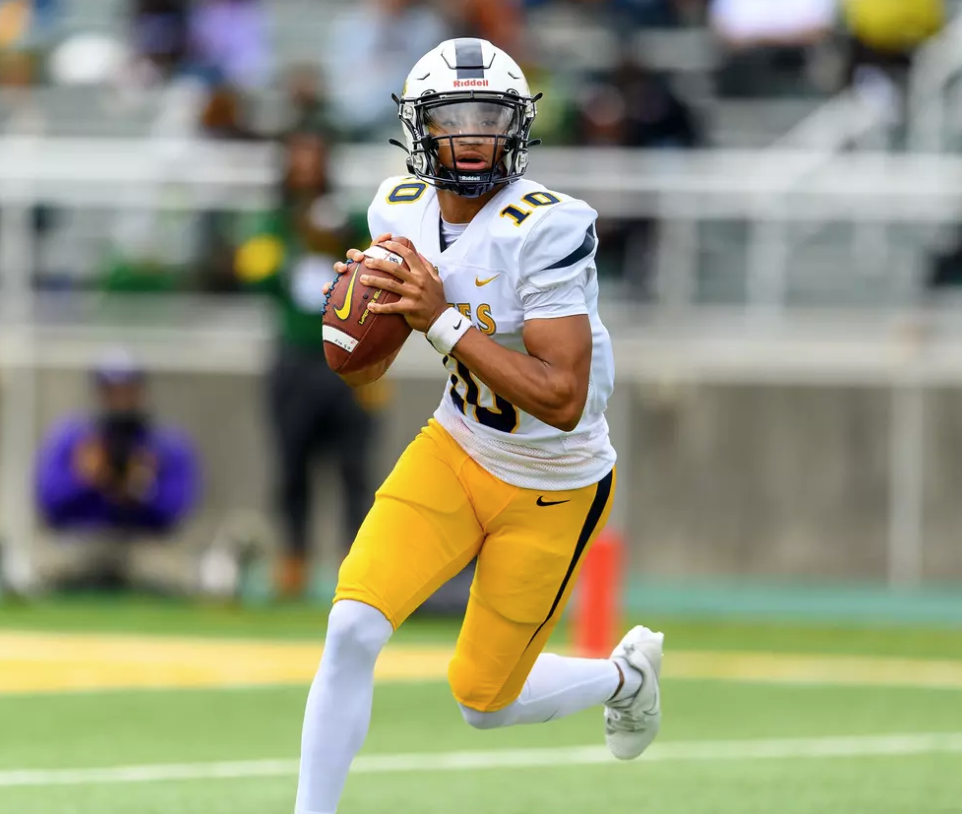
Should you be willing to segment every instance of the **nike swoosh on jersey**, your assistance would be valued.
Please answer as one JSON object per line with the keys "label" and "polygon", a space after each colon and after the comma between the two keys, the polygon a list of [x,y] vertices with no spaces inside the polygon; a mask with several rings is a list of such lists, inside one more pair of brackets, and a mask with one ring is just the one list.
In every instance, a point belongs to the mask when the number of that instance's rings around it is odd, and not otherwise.
{"label": "nike swoosh on jersey", "polygon": [[571,501],[568,500],[554,501],[545,501],[543,496],[539,496],[536,502],[538,506],[545,507],[564,504]]}
{"label": "nike swoosh on jersey", "polygon": [[339,308],[334,309],[334,313],[337,318],[343,321],[347,320],[350,315],[351,309],[353,289],[358,270],[356,267],[350,281],[343,305]]}
{"label": "nike swoosh on jersey", "polygon": [[476,277],[476,286],[481,287],[486,285],[498,278],[501,274],[497,274],[489,278],[483,280]]}

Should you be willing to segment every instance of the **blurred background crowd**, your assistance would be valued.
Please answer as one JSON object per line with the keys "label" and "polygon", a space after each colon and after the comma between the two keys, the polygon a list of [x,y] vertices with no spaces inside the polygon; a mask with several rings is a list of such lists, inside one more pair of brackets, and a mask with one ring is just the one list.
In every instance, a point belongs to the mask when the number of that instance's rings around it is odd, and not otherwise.
{"label": "blurred background crowd", "polygon": [[[329,0],[87,0],[4,0],[0,7],[0,118],[8,132],[92,135],[188,136],[212,140],[286,140],[302,174],[313,173],[314,195],[333,193],[326,164],[338,143],[384,143],[398,128],[391,96],[417,58],[445,37],[469,34],[484,37],[517,56],[533,87],[544,93],[534,134],[553,146],[671,149],[761,145],[847,85],[896,100],[914,50],[943,28],[947,12],[943,0],[603,0],[362,0],[356,4]],[[162,223],[142,214],[117,216],[109,243],[93,248],[69,237],[68,213],[37,212],[37,228],[58,233],[58,247],[36,272],[39,286],[136,291],[240,292],[246,284],[233,270],[234,251],[262,224],[226,212]],[[600,271],[608,277],[643,276],[651,223],[606,217]],[[344,211],[344,240],[360,240],[366,226],[362,211]]]}
{"label": "blurred background crowd", "polygon": [[[399,130],[392,98],[417,58],[448,36],[482,36],[510,52],[524,68],[533,89],[544,94],[533,136],[583,157],[574,171],[590,177],[603,152],[621,148],[674,156],[683,151],[766,150],[842,94],[871,105],[886,121],[887,150],[906,149],[907,92],[914,55],[942,32],[958,6],[947,0],[307,0],[0,0],[0,132],[11,138],[133,139],[162,146],[175,143],[270,145],[282,156],[268,206],[159,206],[69,206],[45,199],[30,204],[29,222],[36,248],[29,270],[30,289],[61,304],[90,293],[142,301],[161,295],[198,295],[222,302],[271,301],[276,337],[262,389],[217,398],[220,413],[227,398],[261,403],[271,457],[263,487],[277,520],[280,557],[272,561],[271,592],[294,597],[309,589],[314,529],[331,527],[331,552],[343,551],[371,501],[392,420],[388,405],[402,401],[386,383],[353,393],[326,369],[320,333],[321,290],[335,257],[367,240],[364,196],[344,194],[340,149],[384,143]],[[264,554],[270,535],[249,512],[219,518],[200,553],[201,569],[161,556],[172,572],[126,561],[127,540],[170,536],[218,490],[209,483],[230,479],[230,439],[212,453],[213,434],[169,426],[149,408],[148,391],[188,422],[184,399],[203,400],[199,389],[152,386],[152,375],[135,355],[115,350],[82,366],[95,399],[91,414],[40,428],[35,484],[38,515],[47,528],[71,537],[70,557],[47,556],[46,586],[77,578],[78,538],[96,538],[80,560],[101,563],[92,579],[108,585],[145,573],[143,582],[233,590],[238,564]],[[652,303],[660,297],[658,247],[673,234],[652,213],[612,204],[601,210],[599,269],[608,298]],[[718,287],[728,265],[744,267],[744,254],[726,252],[745,228],[732,220],[703,225],[697,276],[709,298],[741,297]],[[962,277],[962,241],[946,240],[924,252],[925,280],[940,284]],[[312,472],[316,461],[326,461],[340,487],[336,523],[312,515]],[[818,254],[800,291],[832,301],[825,255]],[[77,384],[60,402],[85,403]],[[729,530],[737,538],[750,522],[743,518]],[[884,287],[869,281],[867,301]],[[664,420],[656,405],[652,427]],[[0,228],[0,244],[14,234]]]}

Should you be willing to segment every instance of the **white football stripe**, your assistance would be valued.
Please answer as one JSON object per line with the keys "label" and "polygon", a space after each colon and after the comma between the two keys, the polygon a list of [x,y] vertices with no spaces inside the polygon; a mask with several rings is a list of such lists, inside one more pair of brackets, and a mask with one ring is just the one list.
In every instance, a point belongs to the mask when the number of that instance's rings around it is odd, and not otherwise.
{"label": "white football stripe", "polygon": [[[734,761],[768,759],[847,758],[947,754],[962,754],[962,732],[765,740],[689,741],[655,744],[636,765],[658,762],[713,761]],[[298,760],[252,760],[208,763],[164,764],[64,770],[13,770],[0,772],[0,787],[44,787],[52,785],[118,784],[169,781],[295,776],[298,770]],[[395,773],[543,767],[618,763],[603,746],[373,755],[358,757],[351,770],[356,773]]]}
{"label": "white football stripe", "polygon": [[398,265],[403,265],[405,261],[402,257],[380,246],[372,246],[364,252],[365,256],[388,260]]}
{"label": "white football stripe", "polygon": [[350,353],[354,351],[359,341],[338,328],[328,325],[324,325],[322,332],[323,340],[334,344]]}

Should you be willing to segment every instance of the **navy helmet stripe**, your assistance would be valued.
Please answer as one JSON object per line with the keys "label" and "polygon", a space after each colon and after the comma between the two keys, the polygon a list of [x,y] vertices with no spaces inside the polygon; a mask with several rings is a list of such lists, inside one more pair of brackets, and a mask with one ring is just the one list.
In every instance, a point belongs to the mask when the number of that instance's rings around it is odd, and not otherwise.
{"label": "navy helmet stripe", "polygon": [[570,254],[566,257],[545,269],[548,270],[560,269],[569,267],[589,256],[595,248],[596,240],[594,224],[587,231],[582,244]]}
{"label": "navy helmet stripe", "polygon": [[460,38],[455,40],[455,59],[458,79],[484,78],[484,69],[481,40],[473,38]]}

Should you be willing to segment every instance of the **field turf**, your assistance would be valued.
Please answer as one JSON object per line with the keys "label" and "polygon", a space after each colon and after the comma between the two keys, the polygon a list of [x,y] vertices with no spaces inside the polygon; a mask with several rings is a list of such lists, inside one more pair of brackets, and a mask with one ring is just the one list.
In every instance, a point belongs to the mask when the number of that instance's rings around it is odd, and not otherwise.
{"label": "field turf", "polygon": [[[414,620],[389,648],[377,692],[372,730],[341,807],[342,814],[587,814],[622,810],[668,814],[948,814],[962,809],[962,629],[804,626],[664,618],[645,621],[666,631],[663,732],[653,748],[638,761],[623,765],[605,758],[600,709],[546,725],[479,733],[464,726],[442,676],[457,627],[446,621]],[[291,814],[302,710],[323,634],[323,609],[285,606],[241,611],[184,607],[146,600],[105,601],[91,598],[29,607],[0,607],[0,813],[5,814]]]}

